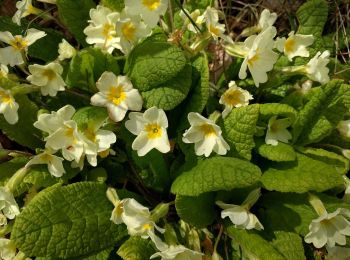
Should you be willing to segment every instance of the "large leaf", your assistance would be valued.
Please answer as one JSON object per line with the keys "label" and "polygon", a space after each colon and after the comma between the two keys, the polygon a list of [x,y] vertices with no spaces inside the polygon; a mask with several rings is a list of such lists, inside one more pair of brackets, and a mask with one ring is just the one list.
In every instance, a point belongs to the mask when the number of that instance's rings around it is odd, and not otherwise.
{"label": "large leaf", "polygon": [[343,96],[338,95],[342,81],[338,80],[334,80],[315,90],[310,100],[299,113],[298,117],[293,126],[293,131],[292,133],[294,142],[304,145],[317,142],[321,140],[325,137],[331,134],[332,131],[338,123],[343,117],[347,109],[343,103]]}
{"label": "large leaf", "polygon": [[198,228],[202,228],[212,224],[215,218],[214,201],[214,193],[204,193],[197,196],[185,196],[177,195],[175,201],[176,211],[180,218],[186,222]]}
{"label": "large leaf", "polygon": [[197,196],[206,192],[222,190],[230,190],[236,188],[241,188],[250,186],[254,184],[259,180],[261,173],[260,169],[256,166],[247,161],[235,158],[221,157],[215,157],[207,159],[198,162],[193,168],[184,170],[181,174],[173,183],[171,189],[172,192],[178,195],[193,196]]}
{"label": "large leaf", "polygon": [[77,40],[81,45],[86,46],[87,44],[85,40],[86,36],[83,31],[88,25],[88,21],[90,18],[89,13],[90,9],[94,8],[95,4],[93,0],[81,0],[77,1],[65,0],[57,0],[56,4],[58,9],[60,19],[67,27],[70,32],[74,35]]}
{"label": "large leaf", "polygon": [[276,260],[280,260],[285,259],[282,254],[281,254],[266,240],[259,235],[258,232],[254,231],[243,230],[235,228],[232,224],[227,227],[227,233],[233,240],[236,243],[241,247],[244,254],[249,256],[253,259],[268,260],[272,259]]}
{"label": "large leaf", "polygon": [[175,77],[164,83],[152,89],[147,91],[141,92],[144,102],[144,107],[149,108],[155,106],[162,109],[166,110],[170,110],[174,108],[182,102],[186,97],[190,89],[191,85],[191,76],[192,78],[191,70],[191,66],[186,65],[183,70],[178,73]]}
{"label": "large leaf", "polygon": [[[62,35],[53,29],[43,28],[37,24],[31,23],[30,27],[46,32],[46,36],[38,40],[33,44],[29,46],[28,51],[29,56],[43,60],[47,62],[56,59],[58,55],[58,45],[62,39]],[[23,18],[21,22],[21,26],[16,25],[18,24],[13,23],[10,17],[2,16],[0,18],[0,31],[9,31],[13,34],[18,35],[22,34],[28,27],[29,23]]]}
{"label": "large leaf", "polygon": [[27,96],[23,95],[18,95],[14,97],[16,101],[19,105],[18,115],[19,119],[17,123],[13,125],[8,124],[6,120],[3,117],[3,115],[0,115],[0,128],[7,137],[16,142],[24,146],[34,149],[42,147],[43,143],[39,137],[41,136],[40,131],[33,126],[33,123],[37,120],[37,116],[38,108],[36,104],[29,100]]}
{"label": "large leaf", "polygon": [[121,225],[115,225],[110,219],[113,206],[106,197],[106,186],[102,184],[96,183],[85,182],[83,183],[77,183],[62,187],[56,185],[46,189],[41,192],[28,204],[17,218],[12,230],[11,238],[15,243],[18,248],[28,256],[49,256],[63,258],[71,258],[96,253],[113,246],[123,238],[126,234],[125,226]]}
{"label": "large leaf", "polygon": [[306,259],[304,251],[303,244],[301,237],[295,233],[292,232],[276,231],[274,233],[275,238],[273,239],[272,244],[287,260],[301,260]]}
{"label": "large leaf", "polygon": [[326,151],[322,152],[309,151],[304,154],[297,152],[296,162],[271,163],[268,168],[264,173],[261,180],[266,189],[284,192],[292,192],[303,193],[309,191],[324,191],[343,184],[343,174],[347,173],[349,166],[345,159],[341,156]]}
{"label": "large leaf", "polygon": [[160,34],[156,34],[144,40],[141,44],[136,46],[128,56],[125,69],[128,75],[131,79],[135,87],[141,92],[150,90],[163,84],[173,78],[185,67],[186,59],[182,50],[176,46],[166,42],[165,38]]}
{"label": "large leaf", "polygon": [[230,145],[231,149],[235,149],[239,155],[246,159],[251,160],[251,151],[255,145],[253,135],[254,137],[256,124],[259,117],[259,105],[256,104],[238,108],[233,109],[228,116],[224,119],[224,132]]}
{"label": "large leaf", "polygon": [[132,236],[125,242],[121,245],[117,252],[117,254],[125,260],[140,260],[149,259],[152,254],[156,252],[155,251],[152,245],[153,243],[151,240],[142,238],[137,236]]}
{"label": "large leaf", "polygon": [[296,158],[296,153],[294,149],[291,145],[280,142],[275,146],[267,144],[262,140],[258,141],[257,140],[257,145],[256,149],[259,154],[263,157],[268,159],[272,161],[294,161]]}
{"label": "large leaf", "polygon": [[78,52],[72,59],[70,63],[67,75],[66,81],[69,87],[73,87],[78,88],[89,91],[97,91],[95,84],[103,72],[110,71],[117,75],[119,74],[119,67],[117,58],[108,53],[103,53],[99,48],[93,48],[89,47]]}

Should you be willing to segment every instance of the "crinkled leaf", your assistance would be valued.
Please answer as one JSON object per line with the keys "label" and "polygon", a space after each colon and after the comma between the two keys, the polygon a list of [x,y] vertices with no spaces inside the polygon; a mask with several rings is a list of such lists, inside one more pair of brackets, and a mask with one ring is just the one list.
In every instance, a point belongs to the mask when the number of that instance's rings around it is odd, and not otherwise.
{"label": "crinkled leaf", "polygon": [[138,236],[132,236],[125,242],[121,245],[117,252],[117,254],[125,260],[140,260],[149,259],[152,254],[156,252],[155,251],[152,244],[152,241],[148,239],[144,239]]}
{"label": "crinkled leaf", "polygon": [[297,160],[294,162],[289,162],[271,163],[268,168],[264,173],[261,179],[261,181],[266,189],[284,192],[292,192],[301,193],[309,191],[324,191],[343,184],[343,179],[342,175],[346,173],[350,167],[344,163],[344,158],[336,154],[329,152],[324,152],[323,156],[310,154],[302,154],[297,152],[296,156]]}
{"label": "crinkled leaf", "polygon": [[289,232],[279,231],[275,231],[274,234],[275,238],[272,241],[272,245],[288,260],[301,260],[306,259],[303,246],[303,242],[300,236],[295,233]]}
{"label": "crinkled leaf", "polygon": [[260,140],[257,145],[256,149],[259,154],[263,157],[272,161],[281,161],[279,162],[286,161],[294,161],[296,158],[296,153],[294,149],[291,145],[280,142],[275,146],[267,144],[265,144],[263,140]]}
{"label": "crinkled leaf", "polygon": [[[90,255],[86,256],[77,257],[69,258],[71,260],[104,260],[108,259],[109,256],[112,250],[112,248],[109,249],[105,250],[104,250],[95,254]],[[63,258],[53,257],[37,257],[34,259],[39,260],[63,260]]]}
{"label": "crinkled leaf", "polygon": [[125,6],[124,1],[122,0],[102,0],[101,3],[102,5],[107,7],[114,11],[116,11],[121,12],[122,10]]}
{"label": "crinkled leaf", "polygon": [[97,91],[95,84],[103,72],[108,71],[112,72],[117,75],[119,75],[119,67],[117,58],[108,53],[103,53],[100,49],[96,48],[89,47],[80,51],[74,56],[70,62],[69,68],[67,73],[66,82],[70,88],[78,88],[83,90],[92,91]]}
{"label": "crinkled leaf", "polygon": [[223,157],[213,157],[198,162],[195,166],[189,169],[185,169],[177,179],[173,183],[171,189],[172,193],[179,195],[190,196],[197,196],[206,192],[222,190],[230,190],[236,188],[241,188],[250,186],[254,184],[259,180],[261,173],[260,169],[256,166],[247,161],[235,158]]}
{"label": "crinkled leaf", "polygon": [[57,6],[60,19],[65,25],[70,32],[74,35],[77,40],[81,45],[86,46],[87,44],[85,40],[86,36],[83,31],[88,25],[88,20],[90,20],[89,11],[96,6],[93,0],[72,1],[70,0],[57,0],[56,4]]}
{"label": "crinkled leaf", "polygon": [[24,146],[34,149],[38,148],[43,146],[43,143],[39,137],[41,136],[40,131],[33,126],[33,123],[37,120],[37,116],[38,108],[36,104],[29,100],[27,96],[23,95],[18,95],[14,97],[16,101],[19,105],[18,115],[19,119],[17,123],[12,125],[8,124],[2,115],[0,115],[0,128],[7,137],[16,142]]}
{"label": "crinkled leaf", "polygon": [[[37,24],[31,23],[29,28],[34,28],[46,32],[46,36],[38,40],[33,44],[29,46],[28,51],[28,55],[34,58],[38,58],[47,62],[56,59],[58,55],[58,45],[62,39],[62,35],[58,31],[51,29],[47,28],[43,28]],[[29,23],[24,19],[21,20],[21,27],[12,22],[11,18],[6,16],[0,16],[0,31],[10,31],[12,34],[17,35],[23,34],[23,33],[27,28]]]}
{"label": "crinkled leaf", "polygon": [[272,246],[269,242],[259,235],[259,233],[255,231],[251,231],[239,229],[236,228],[232,225],[228,225],[226,229],[228,234],[233,240],[236,243],[241,247],[244,254],[249,256],[253,259],[270,260],[270,259],[279,260],[285,259],[281,253]]}
{"label": "crinkled leaf", "polygon": [[246,159],[251,160],[251,151],[255,145],[254,140],[254,136],[256,124],[259,117],[259,105],[256,104],[238,108],[233,109],[230,113],[224,120],[224,136],[228,142],[231,148],[236,150],[240,156]]}
{"label": "crinkled leaf", "polygon": [[103,123],[107,121],[108,117],[108,114],[105,108],[98,107],[94,107],[88,106],[90,107],[85,107],[80,109],[74,114],[73,119],[76,122],[79,129],[80,130],[84,132],[87,131],[91,131],[88,133],[93,133],[95,129],[98,129]]}
{"label": "crinkled leaf", "polygon": [[202,228],[212,224],[215,218],[214,201],[214,193],[204,193],[197,196],[187,196],[177,195],[175,201],[176,211],[180,218],[186,222],[198,228]]}
{"label": "crinkled leaf", "polygon": [[260,120],[267,121],[272,117],[275,116],[282,118],[286,117],[290,119],[292,123],[293,123],[297,116],[297,111],[292,107],[286,104],[272,103],[267,103],[263,104],[260,104]]}
{"label": "crinkled leaf", "polygon": [[294,142],[303,145],[318,142],[327,136],[331,134],[332,131],[338,123],[343,117],[347,109],[344,105],[342,99],[343,97],[338,95],[342,81],[338,80],[333,80],[314,91],[311,98],[299,113],[298,117],[293,126],[293,131],[292,133]]}
{"label": "crinkled leaf", "polygon": [[185,67],[186,59],[182,50],[178,47],[169,43],[168,44],[161,34],[155,34],[145,40],[134,48],[128,56],[127,58],[125,70],[136,88],[141,92],[150,90],[159,86],[173,78]]}
{"label": "crinkled leaf", "polygon": [[19,249],[28,256],[48,256],[64,258],[69,258],[96,253],[113,246],[121,240],[126,234],[125,226],[121,225],[115,225],[110,219],[113,206],[106,197],[106,185],[98,183],[84,182],[80,182],[63,187],[56,185],[42,191],[37,195],[32,200],[17,217],[11,233],[11,238]]}
{"label": "crinkled leaf", "polygon": [[141,92],[144,102],[144,107],[149,108],[155,106],[162,109],[166,110],[170,110],[174,108],[182,102],[186,97],[190,89],[191,85],[191,66],[186,65],[183,70],[178,73],[175,77],[164,83],[150,90]]}

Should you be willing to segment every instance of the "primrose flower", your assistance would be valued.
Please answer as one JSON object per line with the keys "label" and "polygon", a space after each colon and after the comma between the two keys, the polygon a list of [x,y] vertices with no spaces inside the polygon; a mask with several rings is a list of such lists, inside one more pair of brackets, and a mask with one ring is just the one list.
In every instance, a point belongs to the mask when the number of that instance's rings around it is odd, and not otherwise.
{"label": "primrose flower", "polygon": [[154,148],[163,153],[166,153],[170,151],[170,146],[166,129],[168,126],[168,121],[165,112],[161,109],[154,107],[150,107],[152,108],[147,109],[143,114],[138,112],[131,112],[129,115],[129,120],[125,122],[125,126],[132,134],[137,135],[136,139],[132,142],[132,149],[137,150],[138,156],[143,156],[147,153]]}
{"label": "primrose flower", "polygon": [[207,7],[207,8],[203,15],[204,19],[206,23],[207,28],[209,32],[213,37],[216,41],[219,37],[224,38],[225,38],[224,31],[225,33],[225,25],[219,23],[219,17],[218,10],[212,7]]}
{"label": "primrose flower", "polygon": [[239,73],[239,78],[243,79],[247,77],[246,69],[248,68],[253,78],[255,85],[258,87],[260,83],[265,83],[268,79],[267,72],[273,69],[273,67],[277,60],[278,54],[272,51],[273,45],[273,38],[276,34],[276,27],[269,27],[258,35],[253,35],[249,37],[244,41],[244,46],[242,51],[241,49],[241,53],[244,57],[244,60],[241,66]]}
{"label": "primrose flower", "polygon": [[288,143],[288,140],[292,138],[291,134],[290,133],[287,129],[287,128],[292,125],[288,118],[281,119],[277,119],[277,116],[272,116],[274,117],[271,117],[268,123],[268,128],[266,133],[265,142],[266,144],[270,144],[274,146],[278,145],[278,141],[285,142],[283,143]]}
{"label": "primrose flower", "polygon": [[52,151],[48,150],[45,150],[44,152],[35,156],[28,162],[26,166],[34,165],[39,164],[47,164],[48,168],[48,170],[52,176],[57,177],[61,177],[65,172],[62,162],[63,162],[63,158],[53,155]]}
{"label": "primrose flower", "polygon": [[184,21],[184,26],[187,27],[188,30],[194,33],[198,33],[197,29],[194,26],[184,12],[185,11],[191,18],[200,29],[201,27],[201,26],[204,22],[204,16],[200,14],[200,10],[198,9],[195,10],[191,13],[186,9],[180,11],[179,15]]}
{"label": "primrose flower", "polygon": [[120,49],[123,53],[128,54],[136,43],[141,39],[147,37],[151,33],[151,29],[142,21],[140,15],[135,15],[135,16],[127,14],[124,12],[122,12],[120,18],[117,23],[116,30],[118,37],[120,37]]}
{"label": "primrose flower", "polygon": [[159,20],[159,17],[165,14],[166,11],[168,6],[168,0],[125,0],[125,7],[128,13],[132,15],[141,15],[142,18],[148,26],[152,28],[156,26]]}
{"label": "primrose flower", "polygon": [[124,201],[125,200],[120,200],[118,195],[115,189],[111,188],[108,188],[106,194],[108,199],[112,202],[115,207],[112,212],[112,214],[110,220],[116,224],[120,224],[123,223],[122,215],[124,211],[123,207]]}
{"label": "primrose flower", "polygon": [[9,90],[6,90],[0,87],[0,114],[3,114],[5,119],[9,124],[13,124],[17,123],[18,119],[18,110],[19,106],[16,102],[14,98]]}
{"label": "primrose flower", "polygon": [[303,57],[309,57],[309,53],[306,48],[307,47],[313,44],[314,40],[314,36],[310,35],[295,34],[292,30],[289,34],[287,40],[285,37],[279,38],[276,41],[276,46],[279,51],[284,53],[288,58],[291,62],[294,57],[298,56]]}
{"label": "primrose flower", "polygon": [[13,36],[10,32],[6,31],[4,32],[0,32],[0,41],[4,42],[11,45],[0,49],[0,63],[12,66],[19,65],[24,63],[23,56],[27,53],[28,47],[39,39],[45,36],[47,33],[32,28],[27,30],[27,33],[25,37],[21,35],[17,35]]}
{"label": "primrose flower", "polygon": [[260,15],[260,20],[259,18],[258,26],[261,31],[263,31],[273,25],[277,19],[277,14],[273,12],[271,12],[267,9],[264,9]]}
{"label": "primrose flower", "polygon": [[321,55],[321,52],[317,52],[317,53],[306,65],[305,72],[306,74],[311,80],[319,82],[323,84],[327,83],[330,79],[328,73],[329,73],[329,69],[327,67],[328,62],[329,64],[329,60],[330,52],[327,50],[328,51],[324,51]]}
{"label": "primrose flower", "polygon": [[207,158],[213,151],[220,155],[225,155],[230,148],[226,142],[221,135],[222,132],[220,127],[216,125],[213,121],[202,116],[198,113],[190,112],[188,115],[188,119],[191,126],[183,135],[182,141],[185,143],[195,143],[195,152],[197,156],[205,155]]}
{"label": "primrose flower", "polygon": [[63,39],[61,43],[58,46],[58,54],[59,52],[58,60],[62,61],[63,60],[72,58],[76,53],[76,49],[72,46],[64,39]]}
{"label": "primrose flower", "polygon": [[327,250],[327,256],[324,258],[327,260],[346,260],[350,259],[350,248],[336,246],[332,247],[327,246],[326,248]]}
{"label": "primrose flower", "polygon": [[340,121],[337,126],[337,130],[338,130],[341,136],[348,138],[350,138],[350,120],[342,120],[344,121]]}
{"label": "primrose flower", "polygon": [[350,236],[350,222],[346,219],[350,218],[350,210],[341,208],[339,208],[335,211],[331,213],[328,213],[320,199],[313,195],[309,195],[309,201],[317,213],[319,217],[315,219],[310,223],[309,228],[310,232],[304,237],[305,243],[312,243],[316,248],[320,248],[326,245],[334,248],[335,244],[344,245],[346,244],[346,236]]}
{"label": "primrose flower", "polygon": [[4,238],[0,238],[0,259],[7,260],[11,260],[15,259],[16,254],[17,250],[16,245],[9,239]]}
{"label": "primrose flower", "polygon": [[118,122],[123,120],[128,110],[140,111],[142,109],[142,105],[143,101],[141,96],[137,89],[134,89],[132,84],[127,76],[117,76],[111,72],[104,72],[99,79],[96,84],[97,87],[100,92],[97,93],[91,97],[91,105],[106,107],[108,111],[110,117],[113,121]]}
{"label": "primrose flower", "polygon": [[70,105],[67,105],[63,107],[56,111],[52,111],[50,114],[46,113],[41,114],[38,116],[38,120],[32,125],[40,130],[45,132],[49,134],[49,135],[54,133],[57,130],[63,125],[65,121],[67,121],[71,119],[75,112],[75,111],[74,107]]}
{"label": "primrose flower", "polygon": [[31,75],[26,78],[31,84],[36,85],[41,87],[41,92],[44,96],[48,95],[52,96],[56,96],[58,91],[64,91],[66,85],[64,81],[61,76],[63,71],[63,67],[59,63],[55,62],[51,62],[46,65],[40,65],[36,64],[27,66]]}
{"label": "primrose flower", "polygon": [[36,15],[42,12],[43,11],[39,9],[34,7],[32,4],[32,0],[21,0],[16,3],[16,8],[18,9],[12,18],[12,21],[15,23],[20,26],[21,24],[21,18],[23,18],[29,15],[34,14]]}
{"label": "primrose flower", "polygon": [[18,205],[15,200],[12,193],[5,187],[0,187],[0,213],[2,213],[5,217],[9,219],[13,219],[20,213]]}
{"label": "primrose flower", "polygon": [[219,207],[223,209],[221,212],[221,218],[229,217],[229,218],[236,228],[243,229],[248,229],[246,230],[255,229],[260,230],[264,229],[263,226],[255,215],[250,212],[250,208],[254,205],[259,198],[260,194],[260,189],[256,189],[249,194],[246,199],[242,204],[243,205],[226,204],[220,201],[215,202]]}
{"label": "primrose flower", "polygon": [[149,258],[151,259],[155,259],[153,258],[161,257],[161,260],[201,260],[203,256],[203,254],[199,252],[192,250],[189,249],[182,245],[171,245],[169,246],[168,246],[163,250],[154,254]]}
{"label": "primrose flower", "polygon": [[229,87],[220,98],[219,103],[225,105],[225,109],[222,113],[222,117],[224,118],[231,112],[234,107],[241,107],[246,106],[249,104],[249,100],[253,100],[253,97],[248,91],[241,88],[236,85],[235,81],[232,81],[229,83]]}
{"label": "primrose flower", "polygon": [[112,53],[115,48],[120,49],[120,38],[116,36],[116,23],[119,19],[120,15],[118,12],[112,12],[109,8],[99,5],[94,9],[90,9],[90,16],[91,20],[89,20],[89,25],[84,29],[84,33],[87,35],[86,42],[90,44],[94,44],[102,49],[107,51],[108,53]]}

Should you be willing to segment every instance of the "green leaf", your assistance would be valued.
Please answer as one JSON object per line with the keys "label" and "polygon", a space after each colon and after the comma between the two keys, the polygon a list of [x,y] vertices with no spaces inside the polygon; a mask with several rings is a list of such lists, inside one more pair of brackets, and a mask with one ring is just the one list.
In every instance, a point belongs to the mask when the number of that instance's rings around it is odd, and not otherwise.
{"label": "green leaf", "polygon": [[342,96],[338,95],[342,81],[338,80],[333,80],[325,85],[315,90],[311,98],[299,113],[298,117],[293,126],[293,131],[292,133],[294,142],[303,145],[319,142],[324,138],[329,135],[341,119],[343,118],[344,114],[347,110],[343,103]]}
{"label": "green leaf", "polygon": [[290,232],[279,231],[275,231],[274,234],[275,238],[273,239],[272,244],[287,260],[301,260],[306,259],[304,251],[303,244],[302,240],[300,236],[294,233]]}
{"label": "green leaf", "polygon": [[38,148],[43,147],[43,142],[39,138],[41,135],[40,131],[33,126],[33,123],[37,120],[37,116],[38,108],[36,104],[29,100],[27,96],[23,95],[18,95],[14,97],[16,101],[19,105],[18,113],[19,119],[17,123],[13,125],[8,124],[6,120],[3,117],[3,115],[0,115],[0,128],[7,137],[12,140],[24,146],[34,149]]}
{"label": "green leaf", "polygon": [[336,154],[324,151],[324,156],[309,154],[308,153],[302,154],[297,151],[297,160],[294,162],[272,163],[269,166],[262,176],[261,181],[266,189],[270,190],[274,190],[282,192],[292,192],[301,193],[309,191],[324,191],[343,184],[343,179],[342,175],[346,173],[349,169],[348,165],[344,164],[344,158]]}
{"label": "green leaf", "polygon": [[145,40],[134,48],[129,55],[127,59],[125,69],[134,86],[141,92],[150,90],[159,86],[165,83],[176,76],[181,71],[182,71],[186,64],[186,59],[182,50],[178,47],[167,42],[162,36],[162,34],[155,34]]}
{"label": "green leaf", "polygon": [[[28,51],[28,55],[34,58],[37,58],[47,62],[56,59],[58,55],[58,45],[62,40],[62,35],[57,31],[52,29],[44,28],[35,23],[31,23],[30,27],[46,32],[46,36],[38,40],[33,44],[29,46]],[[21,27],[11,21],[11,17],[4,16],[0,16],[0,31],[9,31],[15,35],[23,35],[23,33],[28,27],[29,23],[24,19],[21,20]]]}
{"label": "green leaf", "polygon": [[126,230],[124,225],[115,225],[110,219],[113,206],[106,197],[106,191],[107,187],[103,184],[92,182],[81,182],[62,187],[56,185],[42,191],[28,204],[17,218],[13,227],[11,235],[11,239],[22,252],[31,257],[36,256],[49,256],[63,258],[71,258],[96,253],[113,246],[126,236]]}
{"label": "green leaf", "polygon": [[121,245],[117,252],[117,254],[125,260],[140,260],[149,259],[152,254],[156,252],[155,251],[152,244],[152,241],[148,239],[144,239],[140,237],[136,236],[132,236],[125,242]]}
{"label": "green leaf", "polygon": [[197,196],[187,196],[177,195],[175,201],[176,211],[180,218],[186,222],[198,228],[202,228],[212,224],[215,219],[214,200],[214,193],[204,193]]}
{"label": "green leaf", "polygon": [[192,63],[192,84],[191,89],[183,103],[177,107],[172,118],[178,118],[178,123],[177,131],[181,132],[189,126],[187,117],[188,113],[192,112],[196,112],[201,113],[205,107],[207,103],[209,96],[209,69],[207,57],[205,54],[203,54],[196,57]]}
{"label": "green leaf", "polygon": [[281,254],[266,240],[260,236],[258,232],[254,231],[250,231],[237,229],[232,225],[227,226],[227,231],[228,235],[232,238],[234,242],[239,244],[245,254],[249,256],[249,259],[253,259],[268,260],[272,259],[277,260],[281,260],[285,259],[282,254]]}
{"label": "green leaf", "polygon": [[[86,256],[69,258],[69,260],[104,260],[108,259],[109,256],[112,250],[112,248],[106,250],[104,250],[95,254],[90,255]],[[35,260],[63,260],[63,258],[53,257],[36,257]]]}
{"label": "green leaf", "polygon": [[96,129],[100,128],[101,125],[105,122],[106,122],[109,117],[107,112],[105,108],[89,106],[90,107],[85,107],[80,109],[74,114],[73,119],[77,124],[78,129],[83,132],[85,132],[89,138],[89,134],[94,133]]}
{"label": "green leaf", "polygon": [[125,7],[124,1],[122,0],[102,0],[101,3],[104,6],[109,8],[113,11],[116,11],[121,12],[124,7]]}
{"label": "green leaf", "polygon": [[103,72],[110,71],[119,76],[119,72],[120,72],[117,58],[108,53],[103,53],[100,49],[96,48],[89,47],[80,51],[74,56],[70,62],[69,68],[67,73],[66,82],[70,88],[78,88],[83,90],[92,91],[97,91],[95,84]]}
{"label": "green leaf", "polygon": [[93,0],[81,0],[77,1],[65,0],[57,0],[56,4],[57,6],[60,19],[67,27],[67,28],[75,37],[75,38],[81,45],[86,46],[87,44],[85,40],[86,36],[83,31],[88,25],[88,20],[90,20],[89,13],[90,9],[95,8],[95,4]]}
{"label": "green leaf", "polygon": [[272,161],[282,162],[283,161],[294,161],[296,158],[296,153],[294,149],[291,145],[280,142],[275,146],[266,144],[263,140],[259,140],[256,149],[259,154],[263,157]]}
{"label": "green leaf", "polygon": [[295,120],[297,116],[297,111],[292,107],[286,104],[274,103],[267,103],[265,104],[260,104],[260,116],[259,120],[268,121],[271,117],[276,116],[282,117],[287,117],[291,120],[292,124]]}
{"label": "green leaf", "polygon": [[162,109],[166,110],[170,110],[174,108],[182,102],[186,97],[190,89],[191,85],[191,77],[192,75],[191,70],[191,66],[186,65],[183,70],[178,73],[175,77],[164,83],[148,91],[141,92],[144,102],[144,107],[149,108],[155,106]]}
{"label": "green leaf", "polygon": [[190,1],[186,1],[185,8],[191,12],[192,12],[196,9],[199,9],[204,10],[209,6],[211,5],[211,1],[209,0],[188,0]]}
{"label": "green leaf", "polygon": [[197,196],[206,192],[222,190],[230,190],[236,188],[241,188],[250,186],[254,184],[259,180],[261,173],[260,169],[256,166],[247,161],[235,158],[221,157],[213,157],[198,162],[193,168],[185,170],[180,175],[173,183],[170,191],[178,195],[191,196]]}
{"label": "green leaf", "polygon": [[259,117],[259,105],[257,104],[233,109],[230,113],[224,120],[224,136],[228,137],[225,138],[228,142],[231,148],[236,150],[240,156],[246,159],[251,160],[251,151],[255,145],[254,140],[254,136],[256,124]]}

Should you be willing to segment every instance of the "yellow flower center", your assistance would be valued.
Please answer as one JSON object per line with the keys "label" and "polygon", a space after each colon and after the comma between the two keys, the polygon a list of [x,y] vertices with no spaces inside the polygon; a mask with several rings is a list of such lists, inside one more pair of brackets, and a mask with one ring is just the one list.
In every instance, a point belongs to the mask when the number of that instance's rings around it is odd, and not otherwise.
{"label": "yellow flower center", "polygon": [[53,156],[50,154],[45,153],[40,156],[42,160],[46,162],[50,162]]}
{"label": "yellow flower center", "polygon": [[95,131],[91,130],[90,128],[86,128],[84,132],[85,136],[90,140],[94,142],[96,142],[96,135]]}
{"label": "yellow flower center", "polygon": [[102,34],[106,39],[107,40],[111,40],[115,34],[115,26],[112,24],[106,23],[105,25],[104,23]]}
{"label": "yellow flower center", "polygon": [[293,52],[295,45],[295,40],[293,39],[288,39],[285,41],[284,48],[287,53]]}
{"label": "yellow flower center", "polygon": [[226,92],[225,92],[223,97],[224,103],[229,105],[231,106],[235,106],[241,103],[241,92],[239,90],[235,89],[231,89]]}
{"label": "yellow flower center", "polygon": [[116,212],[119,217],[123,212],[124,211],[123,206],[124,206],[122,201],[121,203],[120,201],[116,207]]}
{"label": "yellow flower center", "polygon": [[161,129],[160,125],[159,125],[156,123],[150,123],[145,126],[145,131],[147,132],[148,136],[149,139],[153,139],[161,137],[162,133],[162,129]]}
{"label": "yellow flower center", "polygon": [[42,73],[43,76],[48,78],[49,81],[54,80],[52,79],[56,78],[56,74],[55,71],[54,71],[51,69],[45,69]]}
{"label": "yellow flower center", "polygon": [[159,7],[160,5],[161,0],[143,0],[142,2],[144,6],[146,6],[149,10],[153,11]]}
{"label": "yellow flower center", "polygon": [[135,25],[131,22],[128,22],[122,25],[122,29],[121,30],[124,37],[129,41],[133,41],[136,29]]}
{"label": "yellow flower center", "polygon": [[13,102],[13,98],[7,93],[5,91],[1,91],[0,89],[0,98],[2,103],[6,103],[8,104]]}
{"label": "yellow flower center", "polygon": [[66,137],[70,138],[74,138],[75,140],[74,135],[74,128],[70,127],[66,127],[65,134]]}
{"label": "yellow flower center", "polygon": [[200,126],[201,131],[203,132],[206,137],[209,136],[215,135],[215,136],[217,135],[215,130],[213,126],[208,124],[204,124]]}
{"label": "yellow flower center", "polygon": [[149,223],[147,223],[143,225],[143,230],[152,230],[153,227],[154,226]]}
{"label": "yellow flower center", "polygon": [[22,36],[16,36],[13,38],[15,39],[10,42],[10,45],[17,50],[22,51],[20,50],[24,50],[28,45],[28,43],[25,39],[24,40]]}
{"label": "yellow flower center", "polygon": [[212,25],[210,25],[209,28],[209,32],[217,36],[221,35],[220,34],[220,29],[219,28]]}
{"label": "yellow flower center", "polygon": [[250,66],[253,66],[255,62],[257,62],[260,58],[259,54],[257,52],[255,55],[248,59],[248,61],[247,61]]}
{"label": "yellow flower center", "polygon": [[126,93],[123,88],[123,86],[119,85],[120,86],[112,87],[111,86],[109,93],[107,95],[107,99],[111,102],[116,105],[118,105],[123,101],[126,99]]}

